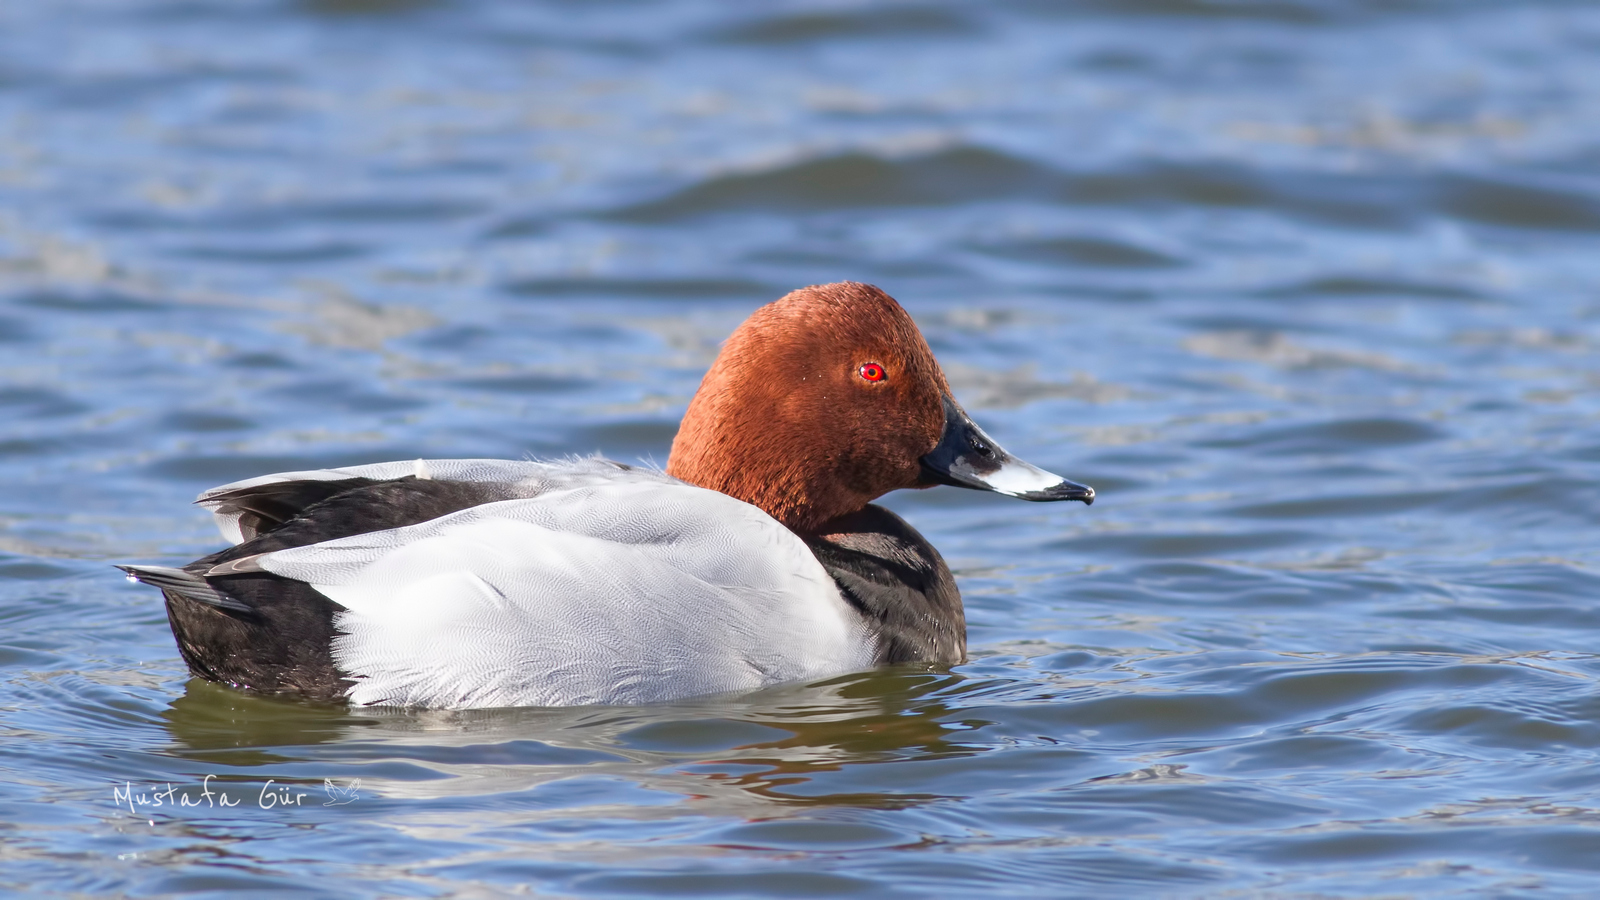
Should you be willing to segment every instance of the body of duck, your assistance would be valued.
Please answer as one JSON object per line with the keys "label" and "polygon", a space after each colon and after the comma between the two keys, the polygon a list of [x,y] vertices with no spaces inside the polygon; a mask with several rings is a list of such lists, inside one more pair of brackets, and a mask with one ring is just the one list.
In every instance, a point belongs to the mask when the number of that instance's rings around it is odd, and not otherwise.
{"label": "body of duck", "polygon": [[965,625],[959,593],[939,553],[900,517],[869,502],[889,490],[948,484],[996,491],[1032,500],[1093,500],[1093,491],[1010,458],[960,410],[918,330],[897,303],[874,287],[849,283],[803,289],[759,310],[733,334],[690,405],[664,473],[600,459],[562,461],[426,460],[269,475],[208,490],[200,498],[234,546],[183,567],[124,566],[131,577],[162,588],[178,647],[195,675],[252,690],[368,705],[467,707],[650,703],[830,676],[897,661],[949,666],[965,659]]}

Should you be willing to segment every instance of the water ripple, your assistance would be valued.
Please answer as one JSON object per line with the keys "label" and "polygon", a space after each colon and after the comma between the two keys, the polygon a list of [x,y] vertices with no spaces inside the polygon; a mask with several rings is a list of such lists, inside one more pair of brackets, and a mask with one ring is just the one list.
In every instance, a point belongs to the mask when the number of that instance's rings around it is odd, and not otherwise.
{"label": "water ripple", "polygon": [[[223,891],[400,894],[1000,896],[1099,895],[1588,895],[1600,857],[1597,526],[1600,398],[1596,182],[1600,16],[1580,4],[1241,0],[964,4],[918,0],[829,7],[313,0],[291,3],[0,3],[0,719],[1,885],[13,892],[109,895]],[[1092,510],[941,489],[886,498],[942,550],[966,597],[973,660],[949,673],[900,668],[656,708],[447,712],[356,710],[250,696],[187,678],[157,600],[106,562],[181,562],[217,549],[215,528],[189,501],[204,487],[265,472],[428,456],[607,455],[664,462],[682,412],[724,336],[752,308],[797,286],[845,278],[877,281],[906,303],[945,366],[955,394],[1010,451],[1100,489]]]}

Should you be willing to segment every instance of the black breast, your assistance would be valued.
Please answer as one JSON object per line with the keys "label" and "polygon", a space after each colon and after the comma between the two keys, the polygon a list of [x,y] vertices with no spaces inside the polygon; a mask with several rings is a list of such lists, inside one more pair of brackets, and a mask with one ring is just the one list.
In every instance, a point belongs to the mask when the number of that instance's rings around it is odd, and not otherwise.
{"label": "black breast", "polygon": [[829,521],[819,529],[820,535],[800,535],[838,585],[844,597],[879,631],[878,663],[921,662],[950,666],[966,661],[966,629],[962,602],[951,572],[936,550],[910,525],[890,511],[872,504],[858,512]]}

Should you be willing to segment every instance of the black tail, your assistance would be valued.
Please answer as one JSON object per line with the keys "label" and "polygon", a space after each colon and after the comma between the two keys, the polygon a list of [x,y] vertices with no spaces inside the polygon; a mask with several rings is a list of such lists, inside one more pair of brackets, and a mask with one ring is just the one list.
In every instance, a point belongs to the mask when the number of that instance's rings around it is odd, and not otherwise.
{"label": "black tail", "polygon": [[125,572],[130,579],[159,588],[165,593],[172,594],[225,611],[255,618],[254,610],[243,602],[219,592],[202,577],[184,569],[158,566],[116,565],[115,567]]}
{"label": "black tail", "polygon": [[[342,701],[351,683],[335,666],[331,651],[336,632],[333,619],[342,608],[307,584],[263,572],[208,579],[189,570],[169,567],[118,565],[131,578],[163,590],[167,614],[178,648],[194,676],[267,693],[286,694],[324,701]],[[212,557],[191,566],[209,570]]]}

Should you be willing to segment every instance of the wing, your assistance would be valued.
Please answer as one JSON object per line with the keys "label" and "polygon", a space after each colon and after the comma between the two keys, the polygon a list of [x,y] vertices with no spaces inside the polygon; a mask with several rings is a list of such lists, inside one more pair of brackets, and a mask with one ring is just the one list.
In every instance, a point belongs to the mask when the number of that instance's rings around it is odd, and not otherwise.
{"label": "wing", "polygon": [[819,677],[871,667],[876,650],[868,631],[805,544],[790,531],[750,504],[652,472],[616,469],[530,471],[532,496],[487,503],[421,523],[266,553],[229,562],[230,574],[255,570],[306,583],[344,608],[335,616],[334,662],[356,682],[348,694],[354,703],[458,707],[647,703]]}
{"label": "wing", "polygon": [[270,474],[219,486],[203,492],[195,502],[211,511],[224,538],[237,545],[285,524],[313,505],[357,489],[391,481],[416,480],[472,484],[499,493],[495,498],[533,495],[546,487],[611,476],[620,471],[637,471],[634,467],[598,458],[547,462],[473,459],[398,461],[349,467]]}

